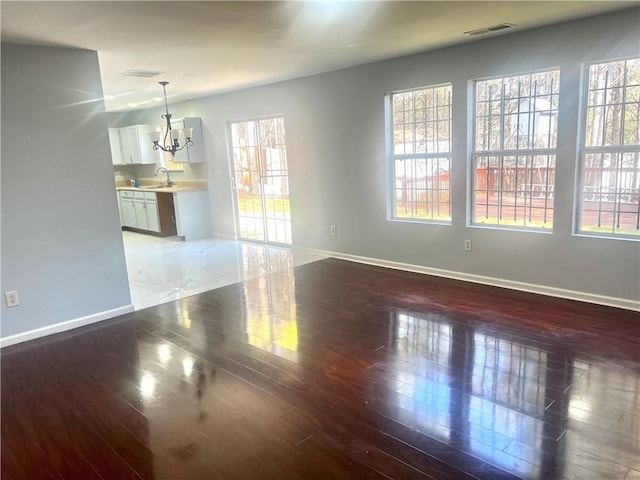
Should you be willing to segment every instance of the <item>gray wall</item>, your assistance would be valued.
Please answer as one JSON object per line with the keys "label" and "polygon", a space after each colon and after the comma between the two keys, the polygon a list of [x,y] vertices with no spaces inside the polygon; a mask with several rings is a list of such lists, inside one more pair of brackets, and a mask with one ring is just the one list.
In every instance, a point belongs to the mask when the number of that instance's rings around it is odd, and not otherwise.
{"label": "gray wall", "polygon": [[[212,97],[170,106],[173,116],[202,116],[207,150],[214,233],[233,236],[234,228],[226,133],[226,121],[276,114],[285,115],[289,156],[294,245],[404,263],[631,300],[639,300],[640,252],[637,242],[572,236],[573,201],[578,139],[579,85],[582,63],[640,54],[639,9],[630,10],[478,41],[459,46]],[[467,164],[470,156],[467,114],[471,79],[551,68],[560,67],[561,81],[554,229],[553,234],[493,230],[467,226]],[[453,198],[453,225],[441,226],[387,221],[385,195],[385,166],[384,93],[427,85],[452,81],[454,91]],[[157,122],[162,111],[156,109],[131,113],[129,122]],[[463,252],[463,239],[473,240],[473,252]],[[329,225],[337,225],[338,236],[329,236]]]}
{"label": "gray wall", "polygon": [[5,337],[96,314],[129,305],[130,301],[123,245],[120,230],[97,53],[89,51],[2,44],[1,111],[2,130],[1,167],[2,291],[18,290],[20,306],[7,309],[2,301],[1,336]]}

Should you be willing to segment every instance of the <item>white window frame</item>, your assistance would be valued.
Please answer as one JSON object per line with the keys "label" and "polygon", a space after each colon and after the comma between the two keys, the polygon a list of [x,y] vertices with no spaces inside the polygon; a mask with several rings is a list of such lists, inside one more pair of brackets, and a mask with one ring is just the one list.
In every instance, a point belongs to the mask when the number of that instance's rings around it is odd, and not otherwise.
{"label": "white window frame", "polygon": [[[471,116],[472,128],[470,171],[470,186],[468,224],[474,227],[548,233],[553,231],[555,172],[557,156],[557,117],[560,105],[553,106],[553,102],[549,102],[549,110],[544,110],[549,116],[556,115],[553,135],[549,125],[547,142],[551,144],[551,138],[555,139],[554,145],[539,149],[528,144],[535,136],[535,129],[531,129],[531,119],[535,120],[537,111],[535,106],[527,111],[517,113],[519,119],[526,114],[529,125],[526,137],[527,146],[521,147],[518,135],[515,148],[504,148],[506,139],[504,130],[500,135],[501,149],[478,149],[478,98],[477,91],[478,83],[499,80],[503,81],[510,78],[534,75],[544,73],[557,73],[558,80],[549,96],[555,96],[559,105],[560,89],[559,82],[560,70],[557,66],[544,69],[472,80],[472,112]],[[500,188],[494,190],[489,187],[487,177],[485,189],[479,188],[477,173],[479,159],[486,159],[488,165],[492,159],[497,159]],[[512,189],[503,189],[504,161],[511,158],[515,159],[515,179]],[[477,192],[486,191],[485,221],[476,217],[478,211]],[[518,215],[518,209],[522,209],[523,219],[502,219],[503,211],[512,208],[514,217]],[[534,210],[541,210],[544,222],[541,226],[531,220]],[[524,168],[524,175],[530,175],[530,180],[519,186],[517,177],[520,168]],[[505,117],[510,114],[504,108],[505,97],[501,96],[501,123],[503,130],[505,125]],[[505,193],[513,193],[514,205],[502,203]],[[488,221],[489,206],[496,207],[496,221]],[[526,97],[520,95],[519,99],[532,99],[536,102],[548,95],[536,95],[532,94]],[[498,204],[489,204],[489,191],[495,191],[498,198]],[[546,158],[545,167],[534,167],[534,161]],[[533,182],[533,172],[535,168],[538,176],[546,180],[543,182]],[[534,201],[542,205],[533,206]],[[523,199],[518,205],[518,197]],[[549,180],[552,173],[553,179]]]}
{"label": "white window frame", "polygon": [[[574,234],[609,239],[640,241],[640,161],[640,143],[625,144],[625,109],[636,102],[622,102],[619,123],[620,137],[617,144],[603,145],[593,146],[587,144],[587,133],[590,104],[590,71],[592,67],[633,60],[640,62],[640,56],[629,57],[597,61],[584,64],[582,82],[582,101],[580,111],[581,118],[580,127],[580,142],[577,162],[578,166],[574,203]],[[608,168],[601,167],[601,175],[605,171],[615,177],[615,186],[585,186],[586,157],[591,155],[601,156],[601,162],[607,157],[615,159],[616,167]],[[629,203],[627,213],[635,214],[636,233],[625,233],[620,231],[620,215],[625,208],[624,203]],[[629,177],[623,183],[622,177],[624,168],[622,162],[624,156],[635,157],[635,168],[631,179],[635,187],[625,188],[620,183],[628,184]],[[592,230],[593,225],[583,226],[584,204],[588,201],[594,203],[597,210],[590,210],[597,218],[596,230]],[[606,109],[605,116],[609,113],[611,104],[606,103],[608,87],[604,86],[605,99],[603,104],[595,104]],[[624,86],[611,88],[621,88],[623,99],[629,86],[625,72]],[[602,215],[608,216],[609,212],[613,212],[611,223],[605,218],[606,225],[602,225]],[[606,207],[602,209],[602,203],[613,203],[611,211]],[[610,227],[610,231],[604,230]]]}
{"label": "white window frame", "polygon": [[[387,206],[388,220],[393,221],[422,223],[427,224],[451,225],[452,219],[452,200],[451,175],[453,132],[453,90],[452,83],[441,83],[392,92],[385,95],[387,154]],[[440,107],[448,106],[449,112],[449,117],[445,119],[435,119],[432,123],[448,122],[449,139],[447,151],[428,152],[425,145],[425,152],[396,153],[394,137],[395,130],[394,113],[394,96],[408,93],[431,92],[435,93],[438,89],[448,89],[449,103]],[[413,173],[417,167],[417,162],[425,160],[426,168],[433,173],[437,167],[439,173],[439,163],[444,161],[448,170],[447,188],[441,188],[443,182],[438,172],[437,177],[438,186],[428,185],[426,171],[424,176],[425,182],[424,188],[411,188],[412,199],[406,202],[411,207],[412,215],[398,215],[397,209],[398,203],[398,192],[396,170],[396,161],[405,161]],[[442,142],[432,136],[428,135],[425,128],[425,143],[437,144],[436,150],[440,150]],[[414,209],[418,208],[418,204],[424,204],[426,213],[431,212],[430,216],[413,215]],[[438,213],[443,209],[448,209],[448,216],[439,219],[434,211],[437,207]],[[412,196],[416,192],[426,195],[425,201],[415,201]],[[412,174],[411,181],[416,183],[419,177]],[[414,134],[418,122],[414,120]],[[447,201],[439,201],[443,194]],[[434,194],[439,200],[433,200]],[[428,123],[425,117],[424,124]]]}

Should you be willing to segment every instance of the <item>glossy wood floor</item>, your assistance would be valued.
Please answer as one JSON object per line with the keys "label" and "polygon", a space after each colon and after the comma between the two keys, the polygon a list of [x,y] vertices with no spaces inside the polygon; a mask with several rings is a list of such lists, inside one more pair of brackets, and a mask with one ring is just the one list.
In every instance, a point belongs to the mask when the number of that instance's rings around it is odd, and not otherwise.
{"label": "glossy wood floor", "polygon": [[2,479],[352,479],[375,478],[410,479],[639,479],[640,471],[640,318],[636,313],[328,259],[147,309],[82,329],[2,349]]}

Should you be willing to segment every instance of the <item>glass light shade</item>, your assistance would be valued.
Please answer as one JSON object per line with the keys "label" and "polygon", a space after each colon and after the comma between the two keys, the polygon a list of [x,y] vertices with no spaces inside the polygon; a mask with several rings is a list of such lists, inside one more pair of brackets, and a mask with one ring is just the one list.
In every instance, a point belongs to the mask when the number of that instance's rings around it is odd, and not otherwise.
{"label": "glass light shade", "polygon": [[186,138],[192,138],[193,130],[193,128],[184,128],[184,134]]}

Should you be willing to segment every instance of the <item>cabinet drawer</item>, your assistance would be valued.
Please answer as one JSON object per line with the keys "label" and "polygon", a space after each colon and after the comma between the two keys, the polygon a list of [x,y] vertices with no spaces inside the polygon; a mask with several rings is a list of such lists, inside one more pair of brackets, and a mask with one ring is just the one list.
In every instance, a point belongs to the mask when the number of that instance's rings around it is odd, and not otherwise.
{"label": "cabinet drawer", "polygon": [[144,196],[145,200],[150,201],[156,201],[156,193],[154,192],[142,192]]}
{"label": "cabinet drawer", "polygon": [[123,198],[132,198],[134,197],[134,193],[133,191],[121,190],[120,193],[120,197]]}

